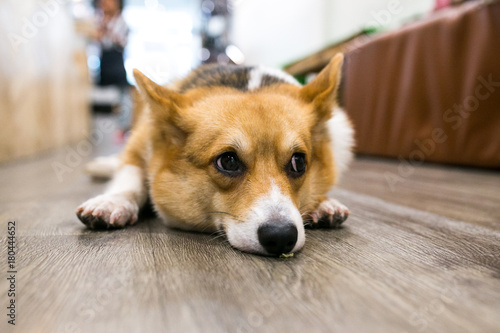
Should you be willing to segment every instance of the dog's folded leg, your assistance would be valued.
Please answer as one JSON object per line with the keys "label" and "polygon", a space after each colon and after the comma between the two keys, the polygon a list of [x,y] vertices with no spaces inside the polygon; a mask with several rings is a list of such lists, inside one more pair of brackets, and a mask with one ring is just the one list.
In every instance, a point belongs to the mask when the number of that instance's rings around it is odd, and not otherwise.
{"label": "dog's folded leg", "polygon": [[314,211],[310,212],[310,222],[309,226],[313,228],[338,228],[348,217],[350,213],[347,207],[336,200],[331,198],[325,198],[318,206]]}
{"label": "dog's folded leg", "polygon": [[86,164],[85,171],[93,177],[100,178],[112,178],[121,165],[121,161],[119,155],[115,154],[116,155],[98,157]]}
{"label": "dog's folded leg", "polygon": [[85,202],[77,208],[76,213],[79,219],[88,227],[92,229],[98,229],[121,228],[129,224],[133,224],[137,221],[139,209],[145,202],[147,195],[143,170],[137,166],[129,165],[124,165],[118,171],[114,177],[110,186],[106,192]]}

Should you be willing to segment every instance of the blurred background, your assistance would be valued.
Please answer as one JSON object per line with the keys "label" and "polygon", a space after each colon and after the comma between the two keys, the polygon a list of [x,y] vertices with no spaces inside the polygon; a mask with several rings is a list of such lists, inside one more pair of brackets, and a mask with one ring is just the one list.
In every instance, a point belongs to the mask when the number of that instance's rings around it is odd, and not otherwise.
{"label": "blurred background", "polygon": [[496,92],[500,78],[498,43],[500,39],[500,14],[498,1],[400,0],[124,0],[0,0],[0,116],[2,127],[0,134],[0,161],[9,161],[77,143],[87,139],[94,129],[92,120],[96,113],[110,114],[117,121],[114,142],[119,145],[125,141],[133,118],[133,106],[138,102],[131,70],[138,68],[158,83],[165,84],[183,76],[202,63],[249,65],[264,65],[284,69],[304,83],[313,78],[336,52],[346,52],[341,98],[357,129],[358,153],[408,159],[417,163],[428,161],[491,167],[500,167],[500,146],[498,138],[500,92]]}

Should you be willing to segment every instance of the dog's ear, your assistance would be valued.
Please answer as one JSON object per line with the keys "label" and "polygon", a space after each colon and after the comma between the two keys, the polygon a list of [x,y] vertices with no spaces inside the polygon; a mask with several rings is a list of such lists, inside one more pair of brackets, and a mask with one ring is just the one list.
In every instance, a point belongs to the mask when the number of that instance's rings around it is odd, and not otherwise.
{"label": "dog's ear", "polygon": [[165,135],[177,141],[184,141],[187,135],[188,127],[184,122],[182,118],[182,109],[188,105],[188,102],[184,95],[175,91],[157,84],[150,79],[137,69],[134,69],[133,73],[139,90],[146,100],[150,108],[152,118],[159,126],[163,130]]}
{"label": "dog's ear", "polygon": [[183,95],[174,91],[157,84],[150,79],[140,71],[136,69],[133,70],[134,77],[138,85],[139,89],[146,97],[159,104],[176,106],[181,106],[183,102]]}
{"label": "dog's ear", "polygon": [[334,56],[326,67],[310,82],[300,89],[300,97],[308,103],[313,103],[318,122],[327,120],[332,116],[333,108],[336,103],[338,87],[341,79],[341,70],[344,57],[342,53],[339,53]]}

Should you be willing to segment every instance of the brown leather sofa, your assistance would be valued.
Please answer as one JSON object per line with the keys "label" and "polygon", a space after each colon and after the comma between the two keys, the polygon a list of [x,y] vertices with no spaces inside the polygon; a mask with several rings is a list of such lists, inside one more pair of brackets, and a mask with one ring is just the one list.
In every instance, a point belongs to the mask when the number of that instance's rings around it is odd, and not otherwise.
{"label": "brown leather sofa", "polygon": [[342,98],[356,128],[357,149],[359,153],[399,158],[413,164],[419,164],[426,161],[495,168],[500,168],[500,2],[475,1],[441,11],[424,20],[410,24],[395,32],[376,38],[346,53],[346,58]]}

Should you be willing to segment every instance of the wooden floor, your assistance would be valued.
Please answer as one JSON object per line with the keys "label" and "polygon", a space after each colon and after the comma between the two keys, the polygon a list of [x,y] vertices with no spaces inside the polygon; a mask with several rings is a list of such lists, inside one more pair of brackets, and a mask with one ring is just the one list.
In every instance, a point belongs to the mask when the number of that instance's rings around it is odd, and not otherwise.
{"label": "wooden floor", "polygon": [[[306,245],[302,252],[289,259],[268,258],[246,254],[233,249],[222,239],[209,235],[190,233],[167,229],[155,218],[147,218],[136,226],[124,230],[97,232],[86,230],[72,212],[79,203],[103,190],[105,183],[91,182],[82,172],[83,162],[75,161],[59,182],[53,162],[65,163],[70,150],[63,149],[38,158],[0,165],[0,257],[2,276],[0,283],[1,332],[316,332],[500,332],[500,174],[496,172],[428,165],[407,170],[394,161],[368,158],[358,158],[338,189],[331,193],[351,209],[352,215],[341,230],[308,230]],[[7,223],[10,219],[16,221],[18,242],[16,292],[17,315],[15,328],[7,324]],[[109,139],[92,147],[92,153],[83,160],[115,150]]]}

